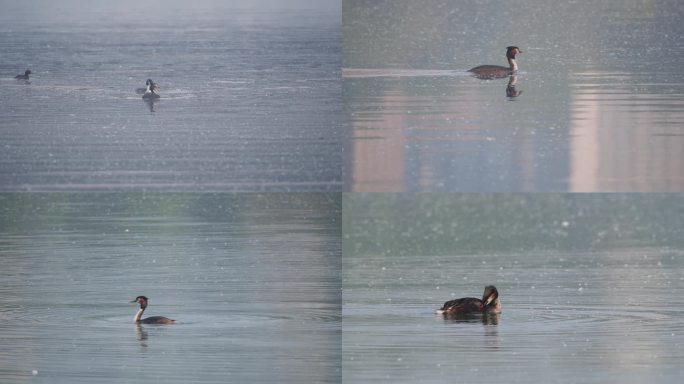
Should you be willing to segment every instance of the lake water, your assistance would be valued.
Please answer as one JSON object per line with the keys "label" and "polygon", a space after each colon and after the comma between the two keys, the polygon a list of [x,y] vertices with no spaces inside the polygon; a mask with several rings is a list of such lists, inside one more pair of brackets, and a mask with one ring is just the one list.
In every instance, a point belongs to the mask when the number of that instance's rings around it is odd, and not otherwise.
{"label": "lake water", "polygon": [[[0,194],[0,377],[3,383],[121,383],[341,382],[340,260],[341,202],[340,194],[246,194],[242,195],[105,193],[4,194]],[[140,294],[151,298],[145,316],[163,315],[179,321],[177,325],[135,325],[132,320],[138,306],[128,302]]]}
{"label": "lake water", "polygon": [[[681,362],[684,357],[684,241],[681,237],[683,196],[623,195],[346,195],[343,204],[343,383],[399,382],[404,383],[482,382],[627,383],[679,383],[684,372]],[[488,320],[452,321],[433,314],[445,301],[460,297],[480,297],[486,284],[497,286],[503,309],[500,317]]]}
{"label": "lake water", "polygon": [[[0,1],[0,53],[0,128],[2,152],[0,156],[0,190],[7,191],[158,190],[167,191],[337,191],[341,189],[342,106],[341,100],[341,5],[336,1],[211,1],[43,1],[32,0],[20,2]],[[149,77],[160,85],[161,100],[146,104],[136,92]],[[33,73],[28,84],[12,78],[29,67]]]}
{"label": "lake water", "polygon": [[[343,4],[343,96],[351,127],[345,139],[344,190],[357,192],[458,191],[474,192],[545,191],[591,192],[596,191],[684,191],[684,82],[680,76],[684,53],[684,7],[680,1],[643,2],[639,1],[604,2],[583,0],[560,4],[555,1],[512,1],[503,6],[498,1],[404,0],[349,0]],[[480,64],[506,65],[506,46],[517,45],[524,52],[516,57],[520,70],[516,79],[480,80],[465,71]]]}

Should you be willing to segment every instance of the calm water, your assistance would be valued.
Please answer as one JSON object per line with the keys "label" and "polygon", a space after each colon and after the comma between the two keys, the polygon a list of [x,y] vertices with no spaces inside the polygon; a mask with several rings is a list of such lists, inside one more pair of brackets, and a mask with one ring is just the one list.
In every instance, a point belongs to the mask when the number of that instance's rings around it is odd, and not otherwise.
{"label": "calm water", "polygon": [[[681,235],[684,196],[537,195],[455,195],[386,196],[368,195],[345,195],[343,207],[343,383],[395,382],[410,383],[542,382],[575,383],[580,382],[679,383],[684,372],[684,323],[682,319],[684,299],[684,242]],[[446,301],[458,297],[481,297],[485,284],[495,284],[499,290],[503,311],[496,323],[446,321],[433,313]]]}
{"label": "calm water", "polygon": [[[366,192],[437,191],[574,191],[684,191],[684,83],[680,74],[684,57],[684,3],[674,0],[651,2],[626,1],[608,2],[582,0],[560,4],[554,1],[514,1],[503,8],[499,1],[401,0],[348,0],[343,4],[343,98],[352,125],[345,141],[344,190]],[[524,51],[517,59],[520,69],[518,78],[484,81],[472,77],[466,70],[480,64],[506,65],[505,46],[517,45]]]}
{"label": "calm water", "polygon": [[[159,190],[172,191],[333,191],[341,189],[341,59],[340,4],[335,1],[209,1],[32,1],[20,2],[0,1],[0,53],[0,128],[2,151],[0,158],[0,189],[7,191]],[[161,100],[151,104],[143,101],[135,88],[145,87],[145,79],[151,78],[161,86]],[[29,84],[12,79],[27,68],[33,71]]]}
{"label": "calm water", "polygon": [[[221,195],[197,194],[55,193],[51,194],[0,194],[0,376],[2,383],[34,382],[45,383],[154,382],[177,383],[200,382],[308,382],[341,382],[340,255],[340,195],[311,194]],[[178,320],[179,324],[164,326],[136,326],[132,321],[137,308],[129,302],[141,294],[151,298],[145,315],[162,315]]]}

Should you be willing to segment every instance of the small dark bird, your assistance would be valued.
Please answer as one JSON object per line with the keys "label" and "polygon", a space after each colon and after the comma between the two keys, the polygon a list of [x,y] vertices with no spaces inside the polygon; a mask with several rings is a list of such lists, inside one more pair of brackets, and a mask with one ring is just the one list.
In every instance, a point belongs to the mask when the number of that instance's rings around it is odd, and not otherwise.
{"label": "small dark bird", "polygon": [[509,66],[507,67],[495,65],[483,65],[475,67],[467,71],[473,73],[475,77],[482,79],[493,79],[504,78],[515,73],[518,69],[516,61],[516,55],[523,52],[518,47],[514,46],[509,46],[507,49],[506,56]]}
{"label": "small dark bird", "polygon": [[157,84],[152,81],[152,79],[148,79],[146,82],[146,87],[145,91],[143,95],[143,99],[156,99],[160,98],[160,95],[156,92],[159,87]]}
{"label": "small dark bird", "polygon": [[142,323],[145,324],[172,324],[176,321],[162,316],[155,316],[146,318],[141,320],[141,317],[148,304],[148,298],[144,296],[139,296],[133,301],[130,303],[140,303],[140,308],[134,318],[134,322],[138,324]]}
{"label": "small dark bird", "polygon": [[446,316],[464,316],[482,314],[499,314],[501,311],[500,301],[498,299],[498,291],[493,285],[485,287],[482,299],[474,298],[463,298],[447,301],[436,313],[445,315]]}
{"label": "small dark bird", "polygon": [[32,72],[31,71],[27,69],[23,75],[22,74],[18,75],[15,76],[15,79],[20,80],[29,80],[29,76]]}

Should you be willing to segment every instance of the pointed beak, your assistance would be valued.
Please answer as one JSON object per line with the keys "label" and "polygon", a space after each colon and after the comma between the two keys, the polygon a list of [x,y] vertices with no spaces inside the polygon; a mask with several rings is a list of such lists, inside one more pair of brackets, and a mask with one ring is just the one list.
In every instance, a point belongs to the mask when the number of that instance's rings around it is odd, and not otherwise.
{"label": "pointed beak", "polygon": [[130,301],[130,303],[135,303],[138,301],[136,300],[132,300],[134,301]]}

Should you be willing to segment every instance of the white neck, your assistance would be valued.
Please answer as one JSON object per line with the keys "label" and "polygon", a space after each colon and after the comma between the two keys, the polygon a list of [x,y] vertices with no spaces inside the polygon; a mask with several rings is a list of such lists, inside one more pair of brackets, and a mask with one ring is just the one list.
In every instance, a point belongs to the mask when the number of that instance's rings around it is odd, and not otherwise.
{"label": "white neck", "polygon": [[517,71],[518,69],[517,63],[516,63],[515,59],[511,58],[508,59],[510,68],[513,71]]}
{"label": "white neck", "polygon": [[515,86],[517,82],[517,75],[513,74],[510,75],[508,86]]}
{"label": "white neck", "polygon": [[143,307],[142,309],[141,307],[136,314],[134,318],[134,322],[136,323],[140,322],[141,317],[144,311]]}

